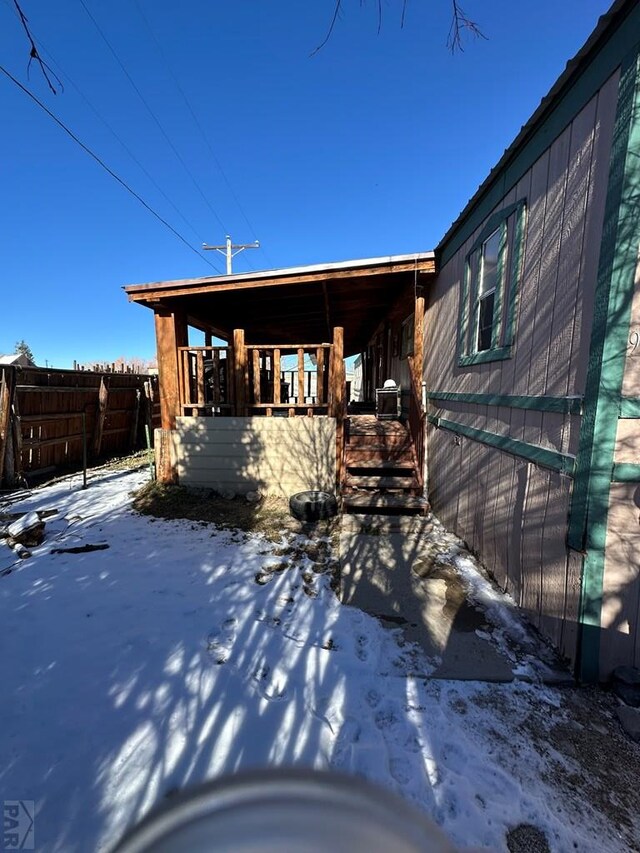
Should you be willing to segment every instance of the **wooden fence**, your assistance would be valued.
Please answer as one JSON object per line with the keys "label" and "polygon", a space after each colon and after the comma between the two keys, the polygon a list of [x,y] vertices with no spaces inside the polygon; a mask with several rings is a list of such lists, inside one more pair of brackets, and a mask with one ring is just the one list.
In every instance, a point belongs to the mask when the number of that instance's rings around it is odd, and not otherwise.
{"label": "wooden fence", "polygon": [[11,487],[30,477],[62,469],[82,468],[85,455],[89,462],[127,453],[145,446],[147,428],[152,442],[154,427],[159,425],[159,407],[157,377],[122,373],[102,373],[42,368],[1,367],[0,372],[0,486]]}

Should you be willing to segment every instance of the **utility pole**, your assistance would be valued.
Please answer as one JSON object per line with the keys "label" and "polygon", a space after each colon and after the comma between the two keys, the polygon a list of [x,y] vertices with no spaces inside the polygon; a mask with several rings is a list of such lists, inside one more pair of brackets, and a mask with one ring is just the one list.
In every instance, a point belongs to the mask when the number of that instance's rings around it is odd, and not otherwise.
{"label": "utility pole", "polygon": [[210,246],[204,243],[202,247],[205,250],[216,250],[225,255],[226,257],[226,275],[232,275],[232,258],[243,250],[248,249],[259,248],[261,244],[257,240],[253,243],[249,244],[232,244],[232,239],[228,234],[226,237],[226,244],[222,246]]}

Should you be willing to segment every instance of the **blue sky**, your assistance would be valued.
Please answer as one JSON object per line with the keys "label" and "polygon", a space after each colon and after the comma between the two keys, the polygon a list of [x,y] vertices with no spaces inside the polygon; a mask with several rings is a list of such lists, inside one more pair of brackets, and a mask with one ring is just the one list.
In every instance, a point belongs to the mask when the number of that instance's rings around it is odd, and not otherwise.
{"label": "blue sky", "polygon": [[[327,31],[334,0],[234,0],[101,0],[20,1],[42,55],[65,84],[55,97],[33,63],[27,78],[28,43],[10,0],[0,0],[0,64],[48,106],[69,128],[197,250],[203,241],[221,245],[227,232],[239,243],[260,239],[262,249],[243,252],[233,263],[236,272],[432,249],[609,6],[608,0],[541,0],[529,4],[495,0],[464,0],[465,12],[478,23],[488,39],[465,39],[465,51],[452,56],[446,47],[451,5],[449,0],[408,0],[405,27],[400,29],[401,0],[384,0],[382,30],[377,35],[377,3],[348,0],[327,46],[310,56]],[[128,302],[121,288],[124,284],[215,274],[207,260],[223,271],[224,259],[213,251],[200,258],[163,226],[74,143],[6,77],[0,73],[0,175],[2,190],[0,352],[11,352],[17,338],[28,340],[38,363],[68,368],[73,361],[112,360],[122,355],[148,358],[154,355],[152,312]],[[89,16],[93,17],[155,117],[151,116]]]}

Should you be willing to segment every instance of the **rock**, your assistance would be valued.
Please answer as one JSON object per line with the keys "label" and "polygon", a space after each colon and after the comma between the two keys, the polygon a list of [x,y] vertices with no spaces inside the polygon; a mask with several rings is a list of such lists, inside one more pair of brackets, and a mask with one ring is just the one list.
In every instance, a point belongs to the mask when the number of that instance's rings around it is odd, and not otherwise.
{"label": "rock", "polygon": [[258,503],[261,499],[261,494],[257,491],[250,491],[246,493],[245,497],[248,503]]}
{"label": "rock", "polygon": [[633,708],[640,708],[640,671],[638,668],[629,666],[621,666],[614,669],[612,676],[612,690],[622,701]]}
{"label": "rock", "polygon": [[35,512],[30,512],[14,522],[7,528],[6,533],[10,545],[14,546],[18,544],[33,547],[41,544],[44,538],[45,522],[40,519],[39,515]]}
{"label": "rock", "polygon": [[236,493],[231,490],[222,490],[224,491],[220,492],[220,497],[221,497],[225,500],[226,500],[230,501],[234,499],[236,495],[234,494]]}
{"label": "rock", "polygon": [[640,709],[621,704],[616,710],[617,717],[622,727],[628,736],[633,740],[640,743]]}

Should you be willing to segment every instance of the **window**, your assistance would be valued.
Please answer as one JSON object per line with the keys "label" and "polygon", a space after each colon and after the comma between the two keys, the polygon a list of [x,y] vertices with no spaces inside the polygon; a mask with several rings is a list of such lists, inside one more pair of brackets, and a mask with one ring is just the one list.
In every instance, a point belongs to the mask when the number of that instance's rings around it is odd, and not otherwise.
{"label": "window", "polygon": [[458,364],[462,366],[510,358],[514,336],[516,313],[517,288],[521,265],[525,210],[524,200],[508,207],[491,217],[465,259],[465,271],[461,295]]}

